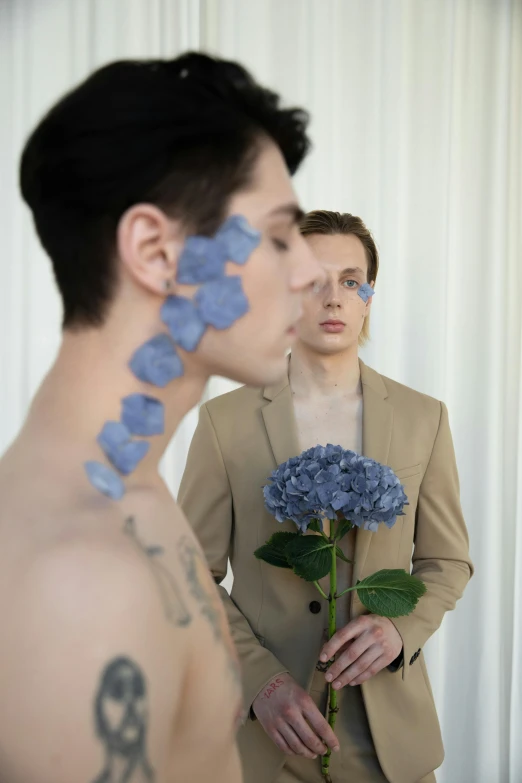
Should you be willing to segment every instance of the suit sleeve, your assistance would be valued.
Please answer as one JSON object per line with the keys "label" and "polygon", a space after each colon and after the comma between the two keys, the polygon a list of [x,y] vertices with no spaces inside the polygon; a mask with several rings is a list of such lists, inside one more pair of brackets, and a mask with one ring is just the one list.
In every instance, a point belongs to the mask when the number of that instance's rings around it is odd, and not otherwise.
{"label": "suit sleeve", "polygon": [[203,549],[209,566],[217,585],[226,610],[232,634],[241,663],[245,712],[249,713],[252,703],[265,686],[278,676],[288,670],[270,651],[261,645],[247,620],[221,583],[226,576],[234,525],[232,493],[217,435],[207,405],[201,405],[198,424],[189,451],[186,466],[178,494],[178,500]]}
{"label": "suit sleeve", "polygon": [[460,502],[458,473],[446,406],[441,402],[440,420],[430,459],[420,487],[417,511],[412,573],[424,582],[428,592],[421,597],[414,612],[407,616],[392,619],[403,640],[403,679],[407,678],[409,668],[416,660],[424,644],[439,627],[446,612],[453,610],[473,572],[473,566],[469,557],[468,536]]}

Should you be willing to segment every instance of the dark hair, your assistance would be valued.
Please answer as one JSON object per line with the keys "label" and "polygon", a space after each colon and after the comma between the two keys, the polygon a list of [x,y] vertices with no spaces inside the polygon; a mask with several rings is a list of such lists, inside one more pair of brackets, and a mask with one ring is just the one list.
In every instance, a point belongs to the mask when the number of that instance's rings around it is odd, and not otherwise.
{"label": "dark hair", "polygon": [[115,62],[100,69],[53,107],[29,138],[22,155],[20,177],[22,196],[32,211],[38,236],[52,261],[55,277],[63,299],[65,328],[102,324],[118,279],[114,259],[116,231],[120,216],[132,205],[143,201],[155,204],[171,216],[182,220],[189,231],[209,235],[215,232],[225,216],[230,196],[248,185],[263,139],[271,139],[280,149],[291,175],[296,171],[310,147],[306,131],[309,116],[301,109],[281,109],[279,95],[258,85],[241,65],[196,53],[187,53],[173,60]]}
{"label": "dark hair", "polygon": [[[364,247],[366,255],[368,268],[367,282],[371,283],[376,281],[379,268],[379,253],[373,236],[361,218],[348,213],[342,213],[324,210],[315,210],[306,214],[301,221],[300,230],[303,236],[315,234],[330,235],[354,235],[360,240]],[[369,315],[365,320],[359,342],[363,344],[369,339]]]}

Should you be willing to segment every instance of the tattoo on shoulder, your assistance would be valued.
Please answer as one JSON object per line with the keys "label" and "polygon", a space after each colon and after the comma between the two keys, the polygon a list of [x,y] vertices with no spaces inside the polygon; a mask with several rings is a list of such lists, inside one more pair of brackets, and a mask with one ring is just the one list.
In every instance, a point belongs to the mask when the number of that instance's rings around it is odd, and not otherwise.
{"label": "tattoo on shoulder", "polygon": [[134,517],[129,517],[125,523],[124,531],[133,541],[146,557],[154,577],[158,586],[167,620],[176,626],[186,627],[191,623],[192,617],[187,607],[179,587],[174,577],[164,564],[158,558],[165,553],[162,546],[150,546],[144,543],[138,535]]}
{"label": "tattoo on shoulder", "polygon": [[91,783],[155,783],[155,773],[147,757],[148,710],[146,680],[140,667],[128,657],[120,656],[110,661],[102,672],[94,705],[94,714],[96,733],[104,747],[105,762],[102,771]]}

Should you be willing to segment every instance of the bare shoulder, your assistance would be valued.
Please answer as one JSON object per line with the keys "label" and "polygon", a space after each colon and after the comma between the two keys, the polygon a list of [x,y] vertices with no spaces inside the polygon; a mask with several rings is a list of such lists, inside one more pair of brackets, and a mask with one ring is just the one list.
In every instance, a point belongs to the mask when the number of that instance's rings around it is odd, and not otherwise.
{"label": "bare shoulder", "polygon": [[155,579],[146,558],[131,536],[118,535],[109,511],[108,519],[99,514],[92,526],[72,524],[66,534],[56,533],[47,543],[29,552],[12,578],[4,640],[0,654],[0,689],[3,695],[0,710],[0,780],[46,783],[69,783],[73,780],[102,781],[114,780],[107,765],[134,765],[141,770],[143,780],[163,780],[152,772],[163,768],[169,753],[169,736],[189,658],[187,635],[174,625],[166,622]]}

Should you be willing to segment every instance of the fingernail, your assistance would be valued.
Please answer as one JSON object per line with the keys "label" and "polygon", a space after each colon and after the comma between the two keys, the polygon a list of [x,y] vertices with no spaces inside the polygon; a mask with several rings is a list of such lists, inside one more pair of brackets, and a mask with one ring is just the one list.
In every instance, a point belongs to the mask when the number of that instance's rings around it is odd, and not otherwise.
{"label": "fingernail", "polygon": [[313,760],[317,759],[317,755],[313,755],[312,758]]}
{"label": "fingernail", "polygon": [[327,682],[331,682],[332,678],[332,675],[330,674],[326,674],[325,678]]}
{"label": "fingernail", "polygon": [[341,683],[342,682],[338,681],[336,682],[335,683],[333,687],[336,689],[339,689],[341,687]]}
{"label": "fingernail", "polygon": [[335,746],[333,749],[334,752],[339,752],[340,748],[339,746]]}
{"label": "fingernail", "polygon": [[320,659],[322,662],[326,662],[327,660],[327,656],[326,654],[322,654],[320,657]]}

